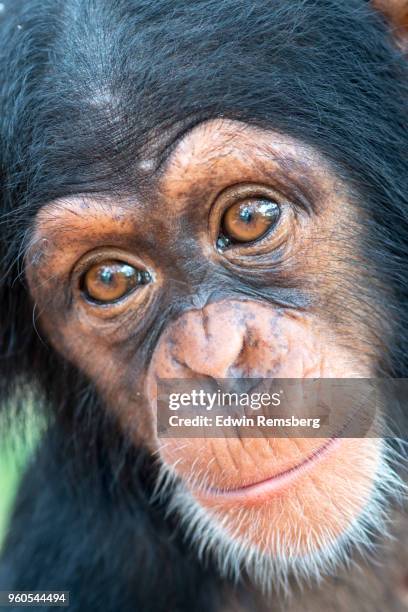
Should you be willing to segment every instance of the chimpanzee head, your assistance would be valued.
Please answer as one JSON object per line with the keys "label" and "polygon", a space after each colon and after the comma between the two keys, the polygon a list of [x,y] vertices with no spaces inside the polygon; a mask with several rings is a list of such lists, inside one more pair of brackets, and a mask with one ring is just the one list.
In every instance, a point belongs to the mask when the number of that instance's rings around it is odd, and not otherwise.
{"label": "chimpanzee head", "polygon": [[6,396],[17,387],[37,391],[57,426],[76,439],[75,451],[103,442],[108,453],[114,423],[124,447],[146,448],[159,472],[158,483],[166,488],[167,501],[200,551],[210,550],[227,572],[244,566],[265,584],[273,573],[319,574],[344,556],[350,543],[365,543],[372,528],[383,525],[384,494],[400,486],[381,437],[351,438],[159,438],[155,418],[155,390],[160,379],[271,379],[407,377],[408,222],[406,64],[385,20],[362,0],[267,1],[101,0],[41,1],[22,6],[3,44],[1,104],[2,244],[1,368]]}

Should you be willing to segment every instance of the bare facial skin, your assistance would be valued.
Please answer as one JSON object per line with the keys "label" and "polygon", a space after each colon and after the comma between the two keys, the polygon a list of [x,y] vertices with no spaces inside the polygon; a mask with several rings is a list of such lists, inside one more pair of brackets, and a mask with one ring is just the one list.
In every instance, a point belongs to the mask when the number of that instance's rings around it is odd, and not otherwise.
{"label": "bare facial skin", "polygon": [[[92,379],[133,442],[147,445],[183,484],[177,509],[188,514],[188,505],[203,512],[202,523],[222,532],[227,539],[271,557],[294,559],[341,555],[339,541],[356,533],[356,525],[366,510],[377,511],[377,481],[386,469],[379,438],[331,440],[316,438],[158,440],[155,428],[154,409],[155,386],[159,378],[209,377],[324,378],[373,377],[378,346],[365,321],[377,316],[366,300],[357,300],[351,258],[358,259],[361,222],[357,217],[352,198],[332,169],[312,149],[281,135],[224,119],[198,125],[178,144],[160,174],[144,182],[143,191],[136,186],[134,200],[83,196],[48,203],[39,213],[27,257],[27,277],[38,315],[38,328],[59,351]],[[219,247],[225,212],[241,201],[252,203],[256,198],[277,203],[281,214],[272,229],[253,242],[235,242]],[[121,298],[104,303],[89,297],[103,298],[103,288],[112,261],[124,262],[128,276],[109,288],[111,298],[130,288]],[[152,335],[160,315],[169,317],[158,337]],[[144,274],[137,285],[132,268]]]}
{"label": "bare facial skin", "polygon": [[[288,548],[310,552],[310,548],[320,547],[328,532],[335,538],[345,530],[367,502],[379,461],[379,444],[377,439],[342,439],[328,446],[328,440],[319,438],[236,438],[183,439],[173,438],[163,440],[161,451],[163,459],[187,482],[200,483],[197,498],[215,517],[228,515],[228,528],[233,535],[244,535],[259,547],[276,552],[278,534],[285,534]],[[363,371],[346,351],[330,345],[330,333],[316,326],[306,315],[272,314],[269,306],[250,301],[231,301],[212,304],[200,310],[190,311],[180,318],[163,334],[152,360],[148,381],[154,387],[152,379],[189,377],[191,373],[219,378],[240,377],[287,378],[350,378]],[[290,475],[275,482],[273,477],[289,471]],[[306,467],[304,460],[312,458]],[[301,463],[303,469],[295,470]],[[256,488],[255,483],[264,483]]]}

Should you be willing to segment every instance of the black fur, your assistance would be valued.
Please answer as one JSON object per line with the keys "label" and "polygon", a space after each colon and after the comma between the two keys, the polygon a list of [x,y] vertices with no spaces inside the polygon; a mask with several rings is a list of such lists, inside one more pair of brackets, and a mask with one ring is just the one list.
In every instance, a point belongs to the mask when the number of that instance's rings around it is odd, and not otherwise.
{"label": "black fur", "polygon": [[129,449],[102,407],[90,383],[59,357],[38,335],[24,279],[23,258],[34,216],[44,203],[59,196],[80,193],[132,193],[132,186],[143,179],[134,170],[136,160],[154,155],[157,168],[184,132],[206,118],[226,116],[284,132],[317,147],[345,177],[368,212],[370,223],[365,246],[378,276],[386,281],[387,294],[377,296],[381,310],[385,306],[393,325],[392,341],[385,349],[380,371],[392,376],[408,376],[408,281],[407,64],[390,37],[386,23],[362,0],[5,0],[5,11],[0,16],[0,174],[1,185],[0,284],[0,387],[3,405],[15,401],[24,409],[30,388],[36,392],[35,406],[51,421],[50,429],[21,486],[2,563],[1,589],[71,589],[72,611],[218,610],[226,589],[212,567],[203,568],[183,543],[175,519],[165,519],[164,508],[152,508],[147,501],[155,469],[142,450]]}

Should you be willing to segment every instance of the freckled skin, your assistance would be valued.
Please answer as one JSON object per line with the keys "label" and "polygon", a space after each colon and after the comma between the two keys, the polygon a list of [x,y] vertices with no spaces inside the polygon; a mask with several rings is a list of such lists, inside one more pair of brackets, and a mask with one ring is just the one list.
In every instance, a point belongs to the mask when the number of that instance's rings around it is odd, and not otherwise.
{"label": "freckled skin", "polygon": [[[189,311],[164,332],[154,355],[146,383],[154,395],[155,384],[159,378],[185,378],[202,375],[217,378],[243,377],[278,378],[348,378],[364,374],[364,368],[345,351],[341,352],[331,344],[329,332],[308,317],[273,313],[268,306],[254,302],[229,301],[209,305],[201,311]],[[374,439],[361,440],[345,439],[332,453],[294,483],[271,495],[238,502],[197,494],[198,500],[218,518],[228,515],[229,530],[233,534],[239,525],[239,534],[268,550],[276,534],[285,534],[288,544],[295,544],[300,535],[310,544],[312,532],[317,547],[321,535],[329,531],[335,536],[340,535],[364,506],[371,492],[372,476],[377,467],[379,452],[378,441]],[[326,438],[209,438],[188,439],[166,438],[159,442],[164,460],[175,467],[176,472],[188,482],[197,477],[203,485],[227,490],[265,480],[295,466],[327,443]],[[245,345],[249,334],[252,344]]]}
{"label": "freckled skin", "polygon": [[[364,321],[371,313],[368,301],[356,301],[346,281],[350,276],[348,256],[358,257],[358,220],[345,188],[323,160],[311,149],[288,138],[231,121],[212,121],[194,129],[177,147],[160,176],[131,202],[91,199],[73,198],[51,203],[40,211],[27,260],[27,276],[32,295],[39,307],[41,328],[58,350],[91,378],[131,439],[156,451],[187,481],[200,475],[210,487],[227,488],[243,486],[292,468],[325,443],[325,439],[307,438],[189,440],[187,445],[172,440],[161,447],[155,429],[153,403],[157,378],[186,377],[203,374],[211,377],[338,378],[368,377],[373,375],[377,345]],[[370,494],[380,452],[378,440],[345,440],[295,481],[267,499],[256,499],[235,505],[192,493],[217,521],[228,515],[230,533],[235,534],[240,516],[239,535],[266,550],[273,550],[273,538],[280,533],[290,545],[295,539],[319,547],[322,534],[340,535],[358,515]],[[264,190],[276,192],[283,210],[278,231],[260,242],[219,253],[215,245],[226,191],[230,199],[252,189],[261,196]],[[78,262],[102,251],[107,259],[118,258],[152,274],[152,281],[116,304],[99,307],[86,302],[77,290]],[[172,313],[149,353],[147,345],[161,312]],[[291,308],[279,305],[277,287],[297,293]],[[250,283],[257,279],[258,299],[241,292],[237,279]],[[308,306],[295,306],[300,296]],[[71,299],[64,303],[62,286]]]}

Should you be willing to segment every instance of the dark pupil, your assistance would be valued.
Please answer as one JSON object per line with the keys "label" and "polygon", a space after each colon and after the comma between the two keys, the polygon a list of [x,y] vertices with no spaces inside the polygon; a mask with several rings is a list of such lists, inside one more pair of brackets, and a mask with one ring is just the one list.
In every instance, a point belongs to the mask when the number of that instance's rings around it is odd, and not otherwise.
{"label": "dark pupil", "polygon": [[249,208],[244,208],[240,211],[239,215],[240,219],[244,222],[246,223],[250,223],[252,221],[253,215]]}
{"label": "dark pupil", "polygon": [[100,273],[100,279],[104,284],[109,285],[112,281],[113,274],[111,269],[107,268],[103,268]]}

